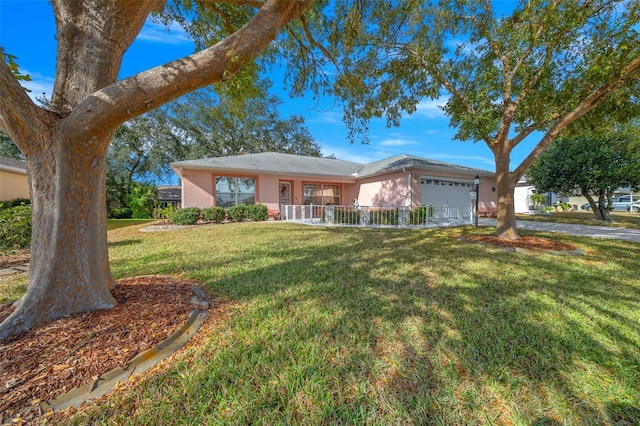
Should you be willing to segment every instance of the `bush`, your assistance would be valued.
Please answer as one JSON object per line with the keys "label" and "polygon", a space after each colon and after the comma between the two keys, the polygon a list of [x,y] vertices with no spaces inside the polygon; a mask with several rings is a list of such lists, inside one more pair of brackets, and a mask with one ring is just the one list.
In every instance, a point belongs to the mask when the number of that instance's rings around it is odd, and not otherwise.
{"label": "bush", "polygon": [[334,218],[333,223],[339,224],[360,225],[360,210],[355,210],[340,208],[335,208],[334,213]]}
{"label": "bush", "polygon": [[248,216],[251,220],[256,221],[264,221],[268,220],[268,209],[266,205],[260,204],[253,205],[248,205]]}
{"label": "bush", "polygon": [[30,199],[26,198],[17,198],[10,200],[0,201],[0,210],[9,209],[14,207],[26,205],[30,205]]}
{"label": "bush", "polygon": [[132,217],[138,219],[151,218],[154,210],[154,198],[157,198],[157,193],[156,188],[148,184],[136,183],[131,189],[131,191],[126,201],[127,206],[132,210]]}
{"label": "bush", "polygon": [[204,220],[208,222],[221,223],[225,219],[226,213],[225,209],[222,207],[210,207],[202,210],[202,215]]}
{"label": "bush", "polygon": [[182,208],[175,211],[171,217],[171,221],[176,224],[181,225],[191,225],[196,223],[199,219],[201,214],[201,210],[196,207],[189,207],[187,208]]}
{"label": "bush", "polygon": [[240,204],[233,206],[229,207],[228,212],[229,219],[236,222],[241,222],[245,221],[248,217],[248,206]]}
{"label": "bush", "polygon": [[30,205],[19,206],[0,210],[0,250],[9,250],[21,248],[27,248],[30,246],[31,230],[31,209]]}
{"label": "bush", "polygon": [[122,207],[124,208],[115,208],[111,209],[110,214],[111,217],[115,219],[125,219],[132,218],[133,214],[133,210],[127,207]]}
{"label": "bush", "polygon": [[153,218],[158,220],[165,221],[170,221],[173,214],[174,214],[175,210],[174,206],[173,204],[169,204],[168,206],[163,208],[158,206],[154,209],[154,211]]}

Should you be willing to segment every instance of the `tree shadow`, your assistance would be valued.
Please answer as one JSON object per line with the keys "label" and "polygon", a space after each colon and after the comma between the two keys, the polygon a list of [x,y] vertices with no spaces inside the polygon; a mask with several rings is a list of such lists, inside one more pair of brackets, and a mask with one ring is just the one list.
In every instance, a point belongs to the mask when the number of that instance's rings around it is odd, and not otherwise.
{"label": "tree shadow", "polygon": [[[335,396],[339,408],[321,419],[327,422],[343,422],[364,405],[384,417],[386,407],[403,407],[401,417],[415,424],[452,423],[462,413],[480,413],[496,421],[515,417],[530,424],[555,424],[554,418],[534,412],[516,413],[519,401],[499,401],[512,387],[522,387],[529,396],[544,400],[536,405],[557,404],[558,416],[592,419],[609,416],[610,421],[640,421],[637,406],[623,401],[600,402],[593,399],[573,381],[576,369],[593,367],[595,387],[601,380],[625,380],[622,372],[640,365],[637,342],[640,331],[639,323],[619,312],[640,312],[640,288],[621,281],[617,272],[603,277],[600,268],[589,268],[604,252],[613,271],[625,268],[636,260],[616,257],[636,247],[630,243],[590,242],[592,254],[579,258],[529,256],[460,243],[449,230],[406,230],[288,226],[285,241],[274,241],[250,251],[237,250],[227,256],[214,256],[193,266],[179,257],[163,260],[152,254],[138,258],[134,273],[184,273],[205,284],[211,291],[239,301],[251,301],[252,317],[266,319],[277,338],[266,336],[252,324],[243,324],[244,332],[256,333],[258,341],[242,341],[218,350],[216,357],[236,357],[239,363],[255,352],[280,351],[294,363],[318,361],[297,359],[301,352],[335,347],[338,354],[324,365],[310,365],[311,371],[322,371],[324,380],[333,374],[363,386],[363,395],[350,400]],[[218,393],[218,386],[241,387],[229,372],[202,371],[198,382]],[[254,388],[264,388],[278,374],[271,365],[258,366],[251,373]],[[640,395],[640,382],[624,383],[630,395]],[[283,403],[275,400],[255,412]],[[238,273],[237,264],[252,265]],[[308,240],[319,241],[315,244],[295,244]],[[294,368],[293,364],[279,367],[287,371]],[[583,245],[587,239],[573,239]]]}

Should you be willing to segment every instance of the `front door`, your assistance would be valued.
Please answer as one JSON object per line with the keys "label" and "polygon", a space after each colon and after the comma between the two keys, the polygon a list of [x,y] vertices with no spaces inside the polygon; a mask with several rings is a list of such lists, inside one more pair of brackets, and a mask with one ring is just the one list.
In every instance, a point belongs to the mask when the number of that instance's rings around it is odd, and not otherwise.
{"label": "front door", "polygon": [[279,202],[280,206],[285,205],[291,205],[291,183],[289,182],[279,182]]}

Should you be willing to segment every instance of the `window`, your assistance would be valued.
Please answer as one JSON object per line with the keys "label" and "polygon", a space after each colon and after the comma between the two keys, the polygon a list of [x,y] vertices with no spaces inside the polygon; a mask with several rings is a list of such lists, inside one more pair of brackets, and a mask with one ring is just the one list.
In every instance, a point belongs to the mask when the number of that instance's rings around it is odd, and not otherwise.
{"label": "window", "polygon": [[339,205],[340,201],[340,186],[335,184],[304,184],[304,204],[307,205],[311,204],[316,205]]}
{"label": "window", "polygon": [[219,207],[227,207],[239,204],[255,204],[255,178],[232,177],[218,176],[216,177],[215,192],[215,204]]}

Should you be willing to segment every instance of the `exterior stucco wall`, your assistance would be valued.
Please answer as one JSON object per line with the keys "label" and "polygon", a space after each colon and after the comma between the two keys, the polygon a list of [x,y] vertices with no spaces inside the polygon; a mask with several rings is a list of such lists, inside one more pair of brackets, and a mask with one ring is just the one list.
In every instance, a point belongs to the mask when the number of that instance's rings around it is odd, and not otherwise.
{"label": "exterior stucco wall", "polygon": [[[183,170],[183,207],[209,207],[215,204],[215,175],[232,176],[250,176],[256,178],[256,201],[267,206],[270,211],[280,209],[279,183],[286,182],[291,184],[291,204],[300,205],[304,203],[304,184],[340,184],[340,205],[351,205],[356,198],[360,206],[420,206],[421,194],[420,176],[425,176],[461,179],[472,181],[472,176],[451,173],[412,169],[405,172],[401,171],[363,178],[356,181],[352,178],[314,176],[261,174],[251,175],[247,174],[239,175],[208,170]],[[496,210],[497,202],[496,183],[495,178],[483,177],[480,187],[480,209]],[[411,184],[411,194],[408,189],[409,177]]]}
{"label": "exterior stucco wall", "polygon": [[214,179],[210,171],[192,170],[184,170],[183,174],[182,185],[183,194],[182,195],[182,203],[183,207],[197,207],[202,208],[211,207],[214,202],[214,192],[213,185]]}
{"label": "exterior stucco wall", "polygon": [[357,198],[359,206],[409,206],[408,174],[402,172],[398,172],[381,176],[377,176],[361,179],[354,186],[355,195],[347,199],[347,204],[351,204],[353,198]]}
{"label": "exterior stucco wall", "polygon": [[0,200],[9,200],[17,198],[29,198],[29,188],[26,174],[15,173],[7,171],[0,170]]}

